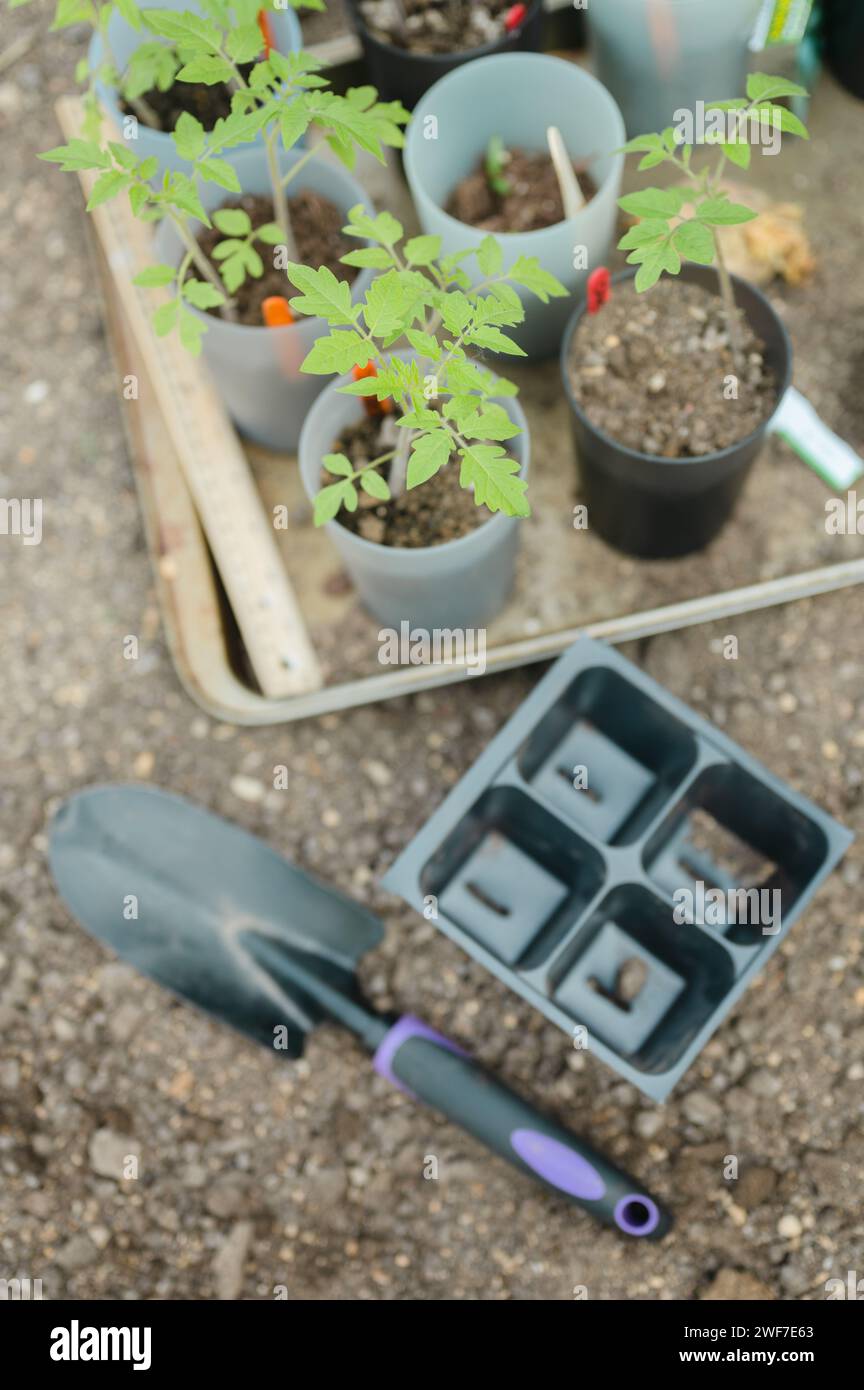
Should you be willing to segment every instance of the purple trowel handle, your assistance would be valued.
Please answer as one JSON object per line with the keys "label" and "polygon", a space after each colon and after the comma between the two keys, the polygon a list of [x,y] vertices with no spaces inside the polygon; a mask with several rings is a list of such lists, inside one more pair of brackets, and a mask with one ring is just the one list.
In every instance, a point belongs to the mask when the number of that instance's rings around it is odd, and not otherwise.
{"label": "purple trowel handle", "polygon": [[394,1024],[375,1052],[374,1067],[400,1089],[436,1108],[501,1156],[592,1213],[601,1221],[631,1236],[658,1238],[667,1231],[672,1221],[655,1200],[642,1190],[636,1181],[609,1163],[601,1154],[540,1113],[513,1092],[481,1070],[464,1051],[417,1018],[407,1014]]}

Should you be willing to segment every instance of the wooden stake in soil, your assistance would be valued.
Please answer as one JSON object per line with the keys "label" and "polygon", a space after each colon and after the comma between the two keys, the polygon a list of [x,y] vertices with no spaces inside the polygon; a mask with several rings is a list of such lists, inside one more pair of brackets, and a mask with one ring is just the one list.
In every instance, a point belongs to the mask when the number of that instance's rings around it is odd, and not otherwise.
{"label": "wooden stake in soil", "polygon": [[[144,289],[133,284],[134,277],[153,262],[152,229],[133,215],[126,199],[117,199],[94,208],[92,221],[106,257],[119,307],[140,352],[151,397],[165,424],[227,594],[253,672],[263,695],[269,699],[288,698],[321,688],[322,674],[276,544],[271,516],[265,512],[236,433],[204,369],[173,336],[157,339],[150,323],[154,303],[167,301],[168,289]],[[84,120],[81,102],[66,98],[56,107],[66,139],[80,136]],[[83,170],[78,176],[87,196],[92,190],[97,174]],[[144,399],[132,409],[143,412]]]}
{"label": "wooden stake in soil", "polygon": [[547,141],[551,158],[557,177],[566,220],[574,218],[585,205],[585,200],[559,129],[553,126],[547,129]]}

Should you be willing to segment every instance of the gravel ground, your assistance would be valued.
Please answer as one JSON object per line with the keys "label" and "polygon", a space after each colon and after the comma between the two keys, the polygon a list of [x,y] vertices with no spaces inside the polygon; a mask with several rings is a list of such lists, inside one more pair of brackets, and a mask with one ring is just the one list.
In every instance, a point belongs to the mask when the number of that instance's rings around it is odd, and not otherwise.
{"label": "gravel ground", "polygon": [[[38,548],[2,537],[0,745],[4,764],[0,809],[0,1276],[42,1278],[45,1296],[81,1299],[221,1298],[406,1299],[569,1299],[582,1287],[591,1299],[824,1298],[826,1279],[864,1268],[862,1087],[864,1031],[860,841],[665,1106],[652,1106],[377,887],[383,870],[536,682],[531,670],[282,729],[240,730],[210,722],[181,693],[163,642],[98,304],[92,300],[77,186],[31,157],[57,140],[50,104],[65,88],[79,41],[57,34],[0,77],[0,116],[4,177],[0,193],[0,464],[4,495],[45,497],[45,537]],[[625,1245],[565,1203],[548,1199],[446,1122],[391,1090],[343,1035],[324,1028],[292,1069],[143,983],[81,934],[55,899],[45,864],[46,820],[62,796],[93,782],[134,778],[168,786],[235,820],[384,915],[387,942],[363,967],[375,1003],[421,1013],[672,1201],[678,1226],[660,1246]],[[666,637],[624,651],[775,770],[860,833],[864,746],[860,594],[848,592]],[[857,219],[841,209],[831,217],[850,263],[857,267]],[[861,352],[854,283],[848,280],[847,369]],[[4,16],[4,47],[33,23],[33,9]],[[739,661],[724,661],[719,639],[731,630],[740,638]],[[138,1179],[117,1180],[119,1160],[137,1154]],[[272,791],[273,767],[290,766],[290,790]],[[123,661],[124,635],[140,636],[140,660]],[[844,407],[862,430],[861,401],[847,390]],[[860,120],[836,136],[847,151],[860,136]],[[423,1180],[424,1157],[439,1157],[439,1181]],[[726,1155],[739,1158],[738,1181],[723,1178]]]}

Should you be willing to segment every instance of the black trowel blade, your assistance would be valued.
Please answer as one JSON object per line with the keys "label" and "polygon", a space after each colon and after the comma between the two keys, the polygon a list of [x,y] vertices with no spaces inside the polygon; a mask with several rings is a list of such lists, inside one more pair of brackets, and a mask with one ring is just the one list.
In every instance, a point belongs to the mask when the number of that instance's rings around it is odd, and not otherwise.
{"label": "black trowel blade", "polygon": [[305,1035],[324,1015],[301,989],[273,979],[244,946],[244,933],[256,932],[288,947],[316,975],[352,997],[356,992],[354,977],[357,961],[380,942],[383,931],[380,921],[354,902],[310,878],[254,836],[176,796],[147,786],[113,786],[88,789],[63,804],[51,826],[49,860],[59,893],[82,926],[137,969],[185,999],[265,1045],[274,1046],[274,1028],[285,1027],[279,1043],[282,1055],[300,1056]]}

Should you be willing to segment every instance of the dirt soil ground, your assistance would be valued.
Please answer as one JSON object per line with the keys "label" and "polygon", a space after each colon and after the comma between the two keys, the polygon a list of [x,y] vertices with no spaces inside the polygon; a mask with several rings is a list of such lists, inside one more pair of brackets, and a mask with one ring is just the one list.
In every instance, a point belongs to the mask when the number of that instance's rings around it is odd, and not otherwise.
{"label": "dirt soil ground", "polygon": [[[825,1280],[864,1268],[864,966],[861,893],[864,856],[864,599],[854,590],[652,640],[624,652],[862,837],[664,1107],[652,1105],[376,886],[384,869],[537,681],[532,669],[293,726],[248,731],[217,724],[197,711],[179,687],[163,638],[121,424],[118,390],[91,281],[78,184],[33,158],[58,140],[51,102],[67,89],[83,36],[53,34],[0,74],[0,319],[0,494],[45,498],[45,533],[38,547],[0,536],[0,750],[0,1276],[42,1278],[45,1297],[83,1299],[270,1299],[281,1285],[292,1299],[570,1299],[581,1285],[592,1299],[825,1298]],[[387,940],[363,970],[375,1004],[419,1013],[638,1175],[674,1206],[678,1225],[660,1246],[626,1244],[562,1201],[547,1197],[444,1120],[390,1089],[343,1034],[322,1029],[293,1069],[143,983],[80,933],[56,899],[46,868],[46,821],[62,797],[92,782],[143,779],[182,792],[261,835],[300,864],[364,901],[386,919]],[[821,265],[811,341],[798,337],[829,419],[864,449],[861,367],[861,109],[825,80],[811,113],[817,141],[829,137],[836,156],[809,175],[804,146],[787,155],[794,195],[805,201]],[[1,52],[46,13],[42,5],[4,14]],[[120,1183],[111,1175],[125,1154],[139,1154],[139,1178]],[[738,661],[724,660],[721,639],[731,631],[741,643]],[[273,791],[273,767],[291,768],[290,790]],[[140,660],[122,659],[126,634],[140,637]],[[439,1180],[424,1180],[424,1157],[439,1158]],[[723,1178],[726,1155],[738,1157],[738,1180]]]}

